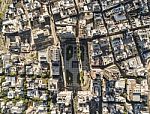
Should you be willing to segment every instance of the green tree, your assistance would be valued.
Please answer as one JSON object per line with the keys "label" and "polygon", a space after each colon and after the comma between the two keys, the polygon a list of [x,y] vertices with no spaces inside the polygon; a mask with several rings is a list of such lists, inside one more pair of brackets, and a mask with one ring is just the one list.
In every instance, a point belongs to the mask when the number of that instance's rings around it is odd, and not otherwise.
{"label": "green tree", "polygon": [[22,5],[19,1],[16,5],[16,8],[21,8],[22,6]]}
{"label": "green tree", "polygon": [[82,84],[84,81],[84,72],[82,70],[80,73],[80,80]]}
{"label": "green tree", "polygon": [[3,14],[4,16],[3,12],[0,12],[0,20],[4,19],[3,18]]}

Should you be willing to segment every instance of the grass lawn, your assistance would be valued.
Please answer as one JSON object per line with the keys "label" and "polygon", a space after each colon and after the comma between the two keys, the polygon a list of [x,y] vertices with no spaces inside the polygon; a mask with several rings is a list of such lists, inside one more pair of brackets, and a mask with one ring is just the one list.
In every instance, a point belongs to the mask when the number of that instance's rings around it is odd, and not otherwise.
{"label": "grass lawn", "polygon": [[73,74],[68,70],[66,70],[66,80],[67,84],[71,84],[73,80]]}
{"label": "grass lawn", "polygon": [[68,46],[66,49],[66,60],[70,60],[73,56],[73,47],[72,46]]}

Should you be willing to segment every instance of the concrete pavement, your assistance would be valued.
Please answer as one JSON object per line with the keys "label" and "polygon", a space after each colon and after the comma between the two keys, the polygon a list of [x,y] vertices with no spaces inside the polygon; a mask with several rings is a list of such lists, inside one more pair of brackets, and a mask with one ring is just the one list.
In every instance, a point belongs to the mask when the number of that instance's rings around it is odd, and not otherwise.
{"label": "concrete pavement", "polygon": [[77,46],[75,44],[71,44],[71,46],[73,46],[73,56],[68,62],[66,59],[66,49],[68,45],[65,45],[64,52],[64,60],[65,70],[69,70],[73,75],[73,86],[76,86],[77,84],[77,77],[79,72],[79,68],[72,68],[72,61],[77,61],[77,57],[75,53],[74,52],[75,51],[74,48],[75,47]]}

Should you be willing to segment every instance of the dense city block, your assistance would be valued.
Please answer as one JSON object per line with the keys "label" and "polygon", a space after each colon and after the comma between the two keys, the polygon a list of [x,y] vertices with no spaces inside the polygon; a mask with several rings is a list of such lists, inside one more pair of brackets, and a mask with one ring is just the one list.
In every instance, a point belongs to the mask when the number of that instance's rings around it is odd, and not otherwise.
{"label": "dense city block", "polygon": [[150,112],[150,39],[150,0],[0,0],[0,73],[0,114],[149,114]]}

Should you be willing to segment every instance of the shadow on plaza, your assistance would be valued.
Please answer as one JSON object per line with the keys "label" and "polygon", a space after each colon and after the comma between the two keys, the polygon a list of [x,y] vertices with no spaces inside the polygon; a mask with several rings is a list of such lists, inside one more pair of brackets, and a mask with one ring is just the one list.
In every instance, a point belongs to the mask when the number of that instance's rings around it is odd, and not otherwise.
{"label": "shadow on plaza", "polygon": [[77,53],[78,53],[77,50],[78,52],[77,48],[77,44],[75,38],[69,38],[71,39],[67,39],[61,43],[62,55],[63,57],[64,69],[62,69],[65,73],[64,72],[66,79],[67,80],[63,80],[67,82],[66,83],[67,89],[72,91],[73,90],[80,90],[80,87],[81,89],[79,82],[80,84],[79,70],[80,72],[79,67],[79,62],[77,56],[78,56]]}
{"label": "shadow on plaza", "polygon": [[[80,45],[76,42],[75,38],[71,38],[69,39],[69,38],[67,39],[61,43],[62,55],[63,56],[64,70],[62,69],[65,73],[64,72],[66,79],[67,90],[76,91],[82,90],[81,85],[81,79],[82,81],[81,75],[85,75],[83,74],[83,70],[88,71],[89,71],[89,64],[88,51],[87,42],[86,40],[80,41]],[[79,69],[82,67],[82,70]],[[79,61],[80,59],[81,61],[81,62]],[[78,48],[79,47],[81,48]]]}

